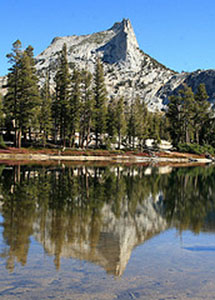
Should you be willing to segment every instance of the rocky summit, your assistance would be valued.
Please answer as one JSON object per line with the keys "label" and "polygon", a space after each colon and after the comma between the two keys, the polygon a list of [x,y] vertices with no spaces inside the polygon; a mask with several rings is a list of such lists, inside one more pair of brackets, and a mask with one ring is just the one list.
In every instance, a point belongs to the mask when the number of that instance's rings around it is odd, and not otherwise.
{"label": "rocky summit", "polygon": [[123,19],[122,22],[116,23],[109,29],[104,31],[87,35],[78,36],[74,35],[70,36],[54,38],[49,47],[36,57],[36,65],[40,78],[44,78],[46,69],[50,67],[52,82],[58,65],[58,55],[64,43],[66,43],[68,52],[68,60],[70,68],[74,66],[78,67],[79,69],[86,68],[92,72],[94,72],[96,58],[99,56],[103,62],[108,93],[112,97],[124,96],[126,100],[130,101],[139,94],[141,99],[147,103],[148,107],[152,110],[156,109],[161,110],[163,106],[163,99],[155,95],[176,73],[158,62],[142,51],[139,47],[133,28],[129,19]]}

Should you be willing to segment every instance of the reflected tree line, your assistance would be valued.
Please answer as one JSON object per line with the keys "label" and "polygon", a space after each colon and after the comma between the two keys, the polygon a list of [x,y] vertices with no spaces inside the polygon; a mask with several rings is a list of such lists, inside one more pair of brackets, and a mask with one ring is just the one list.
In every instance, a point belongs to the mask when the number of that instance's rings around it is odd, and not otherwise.
{"label": "reflected tree line", "polygon": [[[161,175],[158,168],[152,168],[151,175],[146,175],[146,167],[70,167],[14,166],[1,166],[0,170],[0,196],[1,200],[0,211],[3,217],[2,228],[3,239],[6,245],[0,254],[6,261],[6,268],[13,272],[16,261],[25,266],[30,245],[30,237],[33,236],[41,242],[46,252],[47,237],[49,237],[51,244],[55,245],[53,251],[56,268],[60,268],[60,257],[66,240],[71,243],[81,245],[89,241],[92,251],[98,242],[103,224],[103,210],[107,205],[115,218],[126,218],[126,213],[134,217],[138,212],[138,206],[143,204],[150,196],[158,215],[162,216],[167,221],[168,227],[176,226],[180,231],[190,229],[196,234],[205,229],[206,223],[213,222],[212,216],[215,209],[215,169],[211,167],[174,168],[171,173]],[[126,212],[122,207],[127,207]]]}
{"label": "reflected tree line", "polygon": [[165,216],[169,222],[174,222],[174,225],[181,231],[189,229],[198,234],[202,230],[208,230],[209,224],[213,232],[215,228],[214,220],[209,217],[215,212],[215,171],[214,167],[206,167],[204,168],[196,167],[194,168],[182,168],[174,171],[169,178],[168,185],[163,188],[164,194]]}

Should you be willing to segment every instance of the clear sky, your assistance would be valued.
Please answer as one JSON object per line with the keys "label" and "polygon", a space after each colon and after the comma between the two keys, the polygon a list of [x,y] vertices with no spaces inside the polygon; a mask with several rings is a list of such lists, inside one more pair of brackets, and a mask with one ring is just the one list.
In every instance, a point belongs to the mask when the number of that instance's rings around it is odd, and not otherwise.
{"label": "clear sky", "polygon": [[0,63],[0,76],[7,73],[8,64],[5,55],[11,51],[12,43],[19,38],[25,48],[30,44],[33,46],[35,55],[43,51],[50,43],[53,38],[57,36],[88,34],[110,28],[115,22],[119,22],[124,18],[129,18],[133,26],[140,48],[154,58],[168,67],[178,71],[193,71],[197,69],[204,69],[215,68],[215,0],[109,0],[107,1],[95,0],[0,0]]}

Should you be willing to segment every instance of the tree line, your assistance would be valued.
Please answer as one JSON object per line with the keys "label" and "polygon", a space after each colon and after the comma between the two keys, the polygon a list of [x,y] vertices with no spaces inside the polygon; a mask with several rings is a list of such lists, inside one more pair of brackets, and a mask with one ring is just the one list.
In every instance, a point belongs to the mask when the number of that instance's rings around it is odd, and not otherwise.
{"label": "tree line", "polygon": [[18,39],[13,45],[11,53],[7,55],[10,65],[9,72],[7,76],[7,92],[0,102],[0,128],[6,130],[8,136],[14,131],[14,143],[17,148],[36,141],[46,147],[47,142],[64,146],[86,148],[94,141],[94,148],[104,147],[109,148],[113,147],[118,148],[143,149],[147,138],[154,139],[155,143],[159,143],[161,139],[171,140],[176,147],[180,143],[196,143],[202,145],[206,143],[214,146],[213,140],[215,125],[214,118],[211,112],[207,94],[204,84],[200,84],[195,95],[190,87],[184,85],[178,93],[170,97],[167,113],[163,112],[150,112],[145,104],[138,95],[129,100],[122,97],[109,97],[105,83],[103,66],[99,56],[96,60],[94,73],[92,74],[86,69],[81,70],[75,67],[70,70],[67,55],[67,48],[64,44],[58,58],[58,66],[54,80],[54,89],[50,82],[50,70],[47,69],[43,83],[39,84],[33,52],[33,47],[29,46],[23,50],[21,43]]}
{"label": "tree line", "polygon": [[181,143],[195,143],[199,145],[203,145],[207,144],[210,145],[215,146],[214,135],[215,137],[215,118],[213,110],[211,109],[211,105],[208,101],[208,97],[205,85],[201,83],[198,87],[195,95],[191,88],[185,85],[179,90],[177,94],[170,97],[169,101],[168,110],[166,115],[168,119],[170,124],[169,129],[170,135],[174,144],[177,145]]}

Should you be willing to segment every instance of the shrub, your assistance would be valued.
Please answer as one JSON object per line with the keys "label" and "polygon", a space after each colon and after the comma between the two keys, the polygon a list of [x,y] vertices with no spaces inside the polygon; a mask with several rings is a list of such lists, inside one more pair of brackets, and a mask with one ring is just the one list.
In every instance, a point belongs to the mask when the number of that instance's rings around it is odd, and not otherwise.
{"label": "shrub", "polygon": [[1,134],[0,137],[0,148],[3,149],[7,148],[7,147]]}
{"label": "shrub", "polygon": [[198,144],[195,144],[185,143],[183,144],[178,144],[177,149],[179,152],[183,152],[197,154],[199,155],[209,153],[212,155],[215,155],[215,148],[214,148],[210,145],[206,145],[202,146]]}

